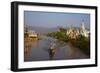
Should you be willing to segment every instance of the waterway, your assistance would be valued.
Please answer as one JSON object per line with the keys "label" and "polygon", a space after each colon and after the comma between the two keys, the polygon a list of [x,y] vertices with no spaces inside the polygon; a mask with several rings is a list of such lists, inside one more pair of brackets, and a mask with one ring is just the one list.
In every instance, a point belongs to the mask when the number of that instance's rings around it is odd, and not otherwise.
{"label": "waterway", "polygon": [[[58,40],[51,37],[43,36],[42,35],[40,40],[35,40],[33,41],[31,46],[28,48],[27,47],[27,51],[24,52],[24,60],[25,62],[34,61],[39,61],[54,60],[62,60],[77,59],[85,59],[90,58],[88,56],[81,51],[80,50],[80,49],[74,47],[68,43],[63,42]],[[50,46],[49,48],[50,43],[53,43],[51,42],[55,42],[56,45],[55,50],[55,54],[51,56],[51,53],[49,52]]]}

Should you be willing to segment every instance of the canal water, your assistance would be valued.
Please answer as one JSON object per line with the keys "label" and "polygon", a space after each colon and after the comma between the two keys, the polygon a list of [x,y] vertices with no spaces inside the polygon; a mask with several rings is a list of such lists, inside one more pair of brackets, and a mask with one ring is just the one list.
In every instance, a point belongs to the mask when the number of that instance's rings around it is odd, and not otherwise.
{"label": "canal water", "polygon": [[[80,49],[73,47],[68,43],[65,43],[56,39],[50,37],[44,36],[42,36],[40,40],[36,40],[32,42],[32,44],[30,48],[28,48],[27,52],[24,53],[24,60],[25,62],[34,61],[39,61],[54,60],[61,60],[76,59],[85,59],[90,58],[88,56],[81,51],[80,50]],[[55,42],[56,46],[55,50],[55,54],[51,56],[51,53],[49,51],[50,47],[49,47],[51,42]]]}

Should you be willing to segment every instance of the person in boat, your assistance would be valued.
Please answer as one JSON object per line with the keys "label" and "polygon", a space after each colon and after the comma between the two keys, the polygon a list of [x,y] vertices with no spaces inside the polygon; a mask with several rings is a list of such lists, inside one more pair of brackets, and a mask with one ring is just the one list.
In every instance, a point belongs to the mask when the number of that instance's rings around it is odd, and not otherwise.
{"label": "person in boat", "polygon": [[55,42],[51,42],[49,47],[49,51],[50,59],[52,60],[55,54],[56,50],[56,46]]}

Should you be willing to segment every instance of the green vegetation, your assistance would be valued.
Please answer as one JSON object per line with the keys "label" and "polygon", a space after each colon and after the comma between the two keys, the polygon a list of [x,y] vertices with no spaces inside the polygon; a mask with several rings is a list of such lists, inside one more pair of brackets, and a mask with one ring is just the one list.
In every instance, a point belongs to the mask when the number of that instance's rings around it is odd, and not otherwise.
{"label": "green vegetation", "polygon": [[79,49],[85,53],[85,54],[90,55],[90,39],[81,35],[77,36],[77,38],[73,39],[69,38],[68,35],[66,35],[65,29],[60,28],[59,30],[61,31],[51,32],[50,32],[46,35],[52,37],[65,42],[69,42],[73,45],[72,46],[79,48],[81,48]]}
{"label": "green vegetation", "polygon": [[63,32],[58,32],[60,31],[56,32],[51,32],[46,35],[60,40],[66,42],[68,42],[68,38],[66,34]]}
{"label": "green vegetation", "polygon": [[69,42],[71,42],[72,45],[78,48],[81,48],[79,49],[85,53],[85,54],[90,55],[90,39],[85,37],[81,35],[80,35],[75,39],[70,39]]}

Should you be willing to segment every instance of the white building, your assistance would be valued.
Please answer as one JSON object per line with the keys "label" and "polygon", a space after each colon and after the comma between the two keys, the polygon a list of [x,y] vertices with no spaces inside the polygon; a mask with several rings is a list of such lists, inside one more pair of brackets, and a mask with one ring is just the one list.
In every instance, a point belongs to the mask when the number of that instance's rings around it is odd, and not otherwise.
{"label": "white building", "polygon": [[80,29],[80,34],[86,37],[90,36],[89,35],[89,31],[85,29],[84,22],[82,22]]}
{"label": "white building", "polygon": [[87,30],[86,29],[84,25],[84,22],[82,22],[81,27],[79,29],[77,28],[72,27],[68,29],[67,30],[66,35],[67,35],[71,38],[75,38],[79,35],[84,35],[82,36],[88,37],[89,35],[89,31]]}
{"label": "white building", "polygon": [[29,31],[28,34],[29,32],[29,37],[33,38],[37,38],[38,36],[38,34],[34,31]]}

